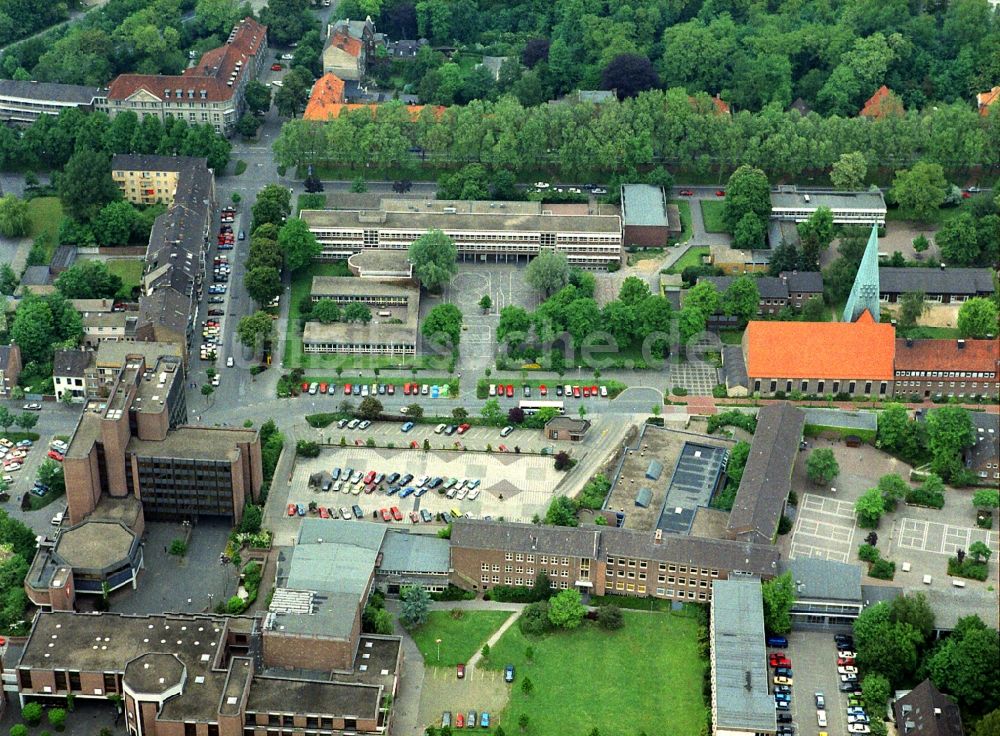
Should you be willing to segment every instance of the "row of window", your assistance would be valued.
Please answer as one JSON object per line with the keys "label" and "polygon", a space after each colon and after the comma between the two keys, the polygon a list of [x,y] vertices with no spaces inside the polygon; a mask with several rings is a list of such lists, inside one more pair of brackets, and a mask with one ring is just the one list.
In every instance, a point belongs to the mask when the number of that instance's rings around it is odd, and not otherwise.
{"label": "row of window", "polygon": [[308,342],[303,344],[303,351],[307,353],[363,353],[394,354],[415,354],[415,344],[409,343],[388,344],[384,343],[373,344],[369,343],[344,343],[322,342]]}
{"label": "row of window", "polygon": [[[534,582],[533,578],[526,578],[506,576],[503,579],[503,584],[510,586],[531,586]],[[484,574],[481,577],[481,582],[485,585],[490,583],[499,584],[501,580],[500,576],[496,575],[491,576]],[[552,580],[551,585],[552,589],[559,589],[564,590],[568,589],[568,580],[562,580],[560,581]]]}
{"label": "row of window", "polygon": [[972,371],[922,371],[896,370],[896,377],[933,378],[955,378],[992,379],[996,378],[996,372]]}
{"label": "row of window", "polygon": [[[846,393],[854,395],[857,391],[858,381],[847,381],[846,386]],[[797,389],[805,393],[809,391],[810,380],[801,380]],[[818,380],[814,393],[825,393],[826,387],[826,381]],[[833,381],[831,391],[835,394],[841,393],[842,381]],[[769,393],[776,393],[779,389],[777,380],[772,379],[769,383]],[[870,395],[873,389],[873,381],[865,381],[863,394]],[[792,392],[794,385],[793,380],[785,380],[784,387],[785,394]],[[888,386],[887,382],[883,381],[879,384],[879,395],[887,394]],[[754,392],[761,392],[762,381],[758,378],[754,384]]]}
{"label": "row of window", "polygon": [[391,306],[406,306],[409,302],[409,297],[405,295],[396,296],[382,295],[375,296],[359,294],[319,294],[313,293],[310,298],[314,303],[323,300],[331,300],[338,304],[342,304],[356,302],[360,302],[374,307]]}
{"label": "row of window", "polygon": [[[923,387],[932,388],[934,381],[898,381],[897,387]],[[981,388],[985,391],[998,389],[995,384],[983,382]],[[968,388],[975,390],[980,389],[980,384],[972,381]],[[967,387],[967,382],[959,382],[958,387],[964,389]],[[952,381],[948,385],[949,388],[956,389],[956,382]],[[945,382],[937,382],[937,388],[945,388]]]}

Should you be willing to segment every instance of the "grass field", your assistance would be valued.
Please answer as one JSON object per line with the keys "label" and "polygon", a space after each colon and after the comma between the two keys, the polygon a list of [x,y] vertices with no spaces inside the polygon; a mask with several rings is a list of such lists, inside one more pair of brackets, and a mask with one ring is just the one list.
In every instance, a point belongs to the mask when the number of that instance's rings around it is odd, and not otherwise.
{"label": "grass field", "polygon": [[37,197],[28,201],[28,213],[31,223],[29,234],[33,239],[44,235],[46,246],[46,265],[50,262],[58,242],[58,232],[60,223],[63,217],[63,211],[61,202],[58,197]]}
{"label": "grass field", "polygon": [[707,247],[690,247],[687,251],[680,259],[667,269],[667,273],[672,274],[681,274],[685,268],[702,265],[702,257],[709,255],[710,249]]}
{"label": "grass field", "polygon": [[[698,657],[697,620],[686,616],[624,611],[625,628],[610,633],[588,622],[574,631],[554,633],[538,639],[527,639],[516,626],[511,627],[490,652],[488,667],[499,669],[512,662],[517,670],[509,704],[498,720],[507,733],[518,733],[521,713],[528,716],[528,732],[534,736],[558,736],[589,733],[596,728],[602,734],[637,733],[687,735],[700,733],[707,717],[702,692],[703,675],[707,663]],[[531,695],[525,695],[519,686],[526,676],[534,685]],[[526,647],[534,647],[533,661],[526,660]]]}
{"label": "grass field", "polygon": [[[422,654],[427,666],[452,667],[459,663],[466,663],[471,656],[481,649],[488,639],[503,623],[511,614],[507,611],[472,611],[455,609],[461,614],[461,618],[455,618],[450,611],[431,611],[425,624],[410,632]],[[441,639],[439,658],[436,639]]]}
{"label": "grass field", "polygon": [[728,231],[724,224],[723,218],[724,204],[724,200],[700,200],[700,205],[704,222],[705,230],[710,233],[720,233]]}
{"label": "grass field", "polygon": [[682,226],[682,230],[676,242],[681,243],[687,242],[691,237],[693,232],[692,225],[692,217],[689,201],[684,200],[674,202],[678,207]]}
{"label": "grass field", "polygon": [[[125,296],[130,296],[133,289],[138,288],[141,283],[144,263],[143,259],[139,258],[116,258],[103,261],[111,273],[120,277],[123,283],[121,295]],[[83,261],[90,259],[79,259]]]}

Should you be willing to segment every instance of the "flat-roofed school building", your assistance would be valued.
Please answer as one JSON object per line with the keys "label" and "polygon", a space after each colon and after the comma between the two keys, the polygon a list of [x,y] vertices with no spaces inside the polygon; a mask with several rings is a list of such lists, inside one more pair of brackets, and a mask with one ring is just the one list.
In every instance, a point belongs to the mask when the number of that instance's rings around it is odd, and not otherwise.
{"label": "flat-roofed school building", "polygon": [[459,259],[469,261],[516,263],[529,260],[546,249],[565,253],[571,265],[590,270],[602,270],[621,263],[622,235],[621,220],[618,215],[567,215],[546,213],[541,202],[435,201],[386,199],[382,199],[379,210],[303,210],[301,215],[322,246],[321,260],[342,259],[368,249],[406,250],[412,242],[430,230],[441,230],[455,242]]}

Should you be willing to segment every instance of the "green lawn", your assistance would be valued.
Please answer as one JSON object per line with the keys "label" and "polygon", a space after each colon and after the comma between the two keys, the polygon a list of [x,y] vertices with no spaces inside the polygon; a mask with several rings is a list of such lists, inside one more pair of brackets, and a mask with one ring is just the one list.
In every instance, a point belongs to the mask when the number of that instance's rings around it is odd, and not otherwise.
{"label": "green lawn", "polygon": [[926,326],[917,326],[908,330],[900,330],[900,336],[916,339],[956,339],[962,336],[957,328],[938,327]]}
{"label": "green lawn", "polygon": [[[697,619],[673,614],[624,611],[625,628],[610,633],[587,621],[577,630],[554,633],[538,639],[527,639],[515,624],[491,650],[488,666],[500,669],[510,662],[516,666],[516,677],[509,704],[498,720],[508,734],[518,733],[521,713],[528,715],[528,732],[534,736],[559,736],[590,733],[595,727],[601,734],[636,733],[689,735],[700,733],[707,716],[702,690],[706,662],[698,658]],[[534,685],[531,695],[524,695],[520,686],[526,676]],[[533,661],[527,662],[525,651],[530,644],[534,649]]]}
{"label": "green lawn", "polygon": [[719,330],[719,334],[721,342],[726,345],[742,345],[743,330],[729,329]]}
{"label": "green lawn", "polygon": [[667,273],[672,274],[681,274],[685,268],[697,266],[701,266],[703,257],[709,255],[710,251],[709,247],[692,247],[676,262],[671,267],[667,269]]}
{"label": "green lawn", "polygon": [[63,211],[61,202],[58,197],[37,197],[28,201],[28,213],[31,223],[28,235],[34,239],[44,235],[46,246],[46,264],[50,263],[58,242],[58,232],[60,223],[63,217]]}
{"label": "green lawn", "polygon": [[[143,259],[139,258],[116,258],[103,261],[111,273],[120,277],[123,283],[122,290],[122,295],[130,295],[133,289],[139,287],[141,283],[144,263]],[[85,258],[80,261],[90,260]]]}
{"label": "green lawn", "polygon": [[[472,655],[479,651],[489,638],[512,613],[507,611],[472,611],[455,609],[461,614],[460,618],[454,618],[451,611],[431,611],[425,624],[410,632],[424,658],[426,666],[452,667],[459,663],[466,663]],[[436,639],[441,639],[439,657]]]}
{"label": "green lawn", "polygon": [[724,206],[724,200],[700,200],[700,204],[705,228],[708,233],[719,233],[728,231],[724,224],[723,218]]}

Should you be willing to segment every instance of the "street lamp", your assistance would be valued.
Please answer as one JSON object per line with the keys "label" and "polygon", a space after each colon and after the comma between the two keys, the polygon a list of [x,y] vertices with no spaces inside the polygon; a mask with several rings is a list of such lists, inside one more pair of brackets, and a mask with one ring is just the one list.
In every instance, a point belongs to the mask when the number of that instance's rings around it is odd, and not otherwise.
{"label": "street lamp", "polygon": [[438,637],[435,641],[437,646],[437,660],[439,663],[440,659],[440,645],[442,641],[442,639]]}

